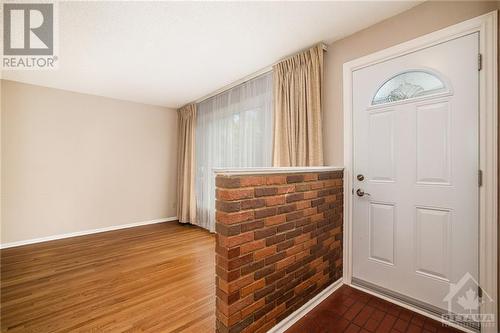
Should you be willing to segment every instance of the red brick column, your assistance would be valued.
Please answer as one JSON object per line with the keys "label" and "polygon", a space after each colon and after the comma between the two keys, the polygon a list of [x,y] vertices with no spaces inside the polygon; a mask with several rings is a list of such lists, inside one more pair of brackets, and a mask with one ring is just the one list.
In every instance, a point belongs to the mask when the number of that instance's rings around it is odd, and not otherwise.
{"label": "red brick column", "polygon": [[265,332],[299,308],[326,287],[342,276],[342,235],[343,189],[342,171],[232,176],[220,175],[216,176],[216,228],[217,234],[216,253],[216,304],[217,332]]}

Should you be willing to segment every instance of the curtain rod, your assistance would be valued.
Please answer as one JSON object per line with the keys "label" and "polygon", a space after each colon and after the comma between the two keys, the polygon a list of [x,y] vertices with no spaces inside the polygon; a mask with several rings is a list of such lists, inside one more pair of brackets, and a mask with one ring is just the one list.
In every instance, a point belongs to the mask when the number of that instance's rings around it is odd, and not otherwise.
{"label": "curtain rod", "polygon": [[[271,65],[261,69],[249,75],[248,75],[241,79],[231,83],[217,90],[194,101],[193,103],[197,104],[237,86],[269,72],[272,71],[273,66],[281,62],[291,58],[298,54],[299,54],[311,48],[309,47],[296,52],[293,54],[279,60]],[[324,51],[327,51],[327,45],[324,43],[319,43]],[[319,44],[314,44],[317,45]]]}

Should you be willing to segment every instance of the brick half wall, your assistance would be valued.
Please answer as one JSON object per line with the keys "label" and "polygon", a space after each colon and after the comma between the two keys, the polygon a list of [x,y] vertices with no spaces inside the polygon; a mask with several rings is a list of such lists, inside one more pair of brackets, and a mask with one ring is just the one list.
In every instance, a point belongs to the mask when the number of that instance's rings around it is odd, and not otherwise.
{"label": "brick half wall", "polygon": [[274,174],[236,175],[219,174],[216,178],[216,327],[218,333],[235,332],[266,332],[342,276],[343,170],[335,171]]}

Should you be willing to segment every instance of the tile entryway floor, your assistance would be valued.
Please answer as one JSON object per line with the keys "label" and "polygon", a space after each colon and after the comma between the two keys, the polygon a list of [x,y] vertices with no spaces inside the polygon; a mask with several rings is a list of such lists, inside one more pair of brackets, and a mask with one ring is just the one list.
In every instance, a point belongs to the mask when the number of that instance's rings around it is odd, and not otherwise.
{"label": "tile entryway floor", "polygon": [[286,333],[323,333],[350,332],[368,333],[372,332],[381,333],[399,333],[403,332],[414,333],[442,333],[461,332],[455,329],[444,326],[438,322],[396,305],[348,286],[344,285],[317,306],[303,318],[286,331]]}

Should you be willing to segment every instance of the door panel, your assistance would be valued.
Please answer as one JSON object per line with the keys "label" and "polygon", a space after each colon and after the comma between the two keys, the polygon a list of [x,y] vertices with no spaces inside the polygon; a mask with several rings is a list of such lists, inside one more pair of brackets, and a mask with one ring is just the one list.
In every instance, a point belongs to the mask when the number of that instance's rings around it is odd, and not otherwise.
{"label": "door panel", "polygon": [[438,103],[425,105],[417,108],[417,120],[416,124],[417,138],[416,147],[417,145],[417,175],[416,179],[418,184],[433,184],[450,185],[450,142],[449,138],[450,130],[450,115],[447,101]]}
{"label": "door panel", "polygon": [[369,115],[369,137],[373,139],[369,143],[370,147],[369,152],[370,156],[369,160],[370,172],[372,181],[394,181],[394,114],[391,110],[390,111],[375,113]]}
{"label": "door panel", "polygon": [[353,179],[354,189],[363,189],[367,195],[359,196],[353,193],[353,277],[408,297],[435,308],[446,309],[446,304],[443,300],[451,283],[456,283],[467,272],[477,279],[478,275],[478,208],[479,196],[477,179],[479,134],[478,129],[478,73],[477,68],[478,34],[475,33],[361,69],[353,72],[353,107],[354,175],[364,174],[364,181]]}
{"label": "door panel", "polygon": [[394,229],[395,225],[394,220],[394,206],[390,204],[375,203],[371,203],[370,208],[370,223],[369,230],[370,236],[369,240],[370,244],[370,259],[383,262],[384,263],[393,265],[394,261]]}
{"label": "door panel", "polygon": [[449,281],[448,265],[451,261],[449,250],[450,226],[450,211],[431,208],[417,207],[416,212],[416,230],[415,234],[416,238],[415,244],[416,244],[415,254],[416,258],[416,271],[425,275]]}

